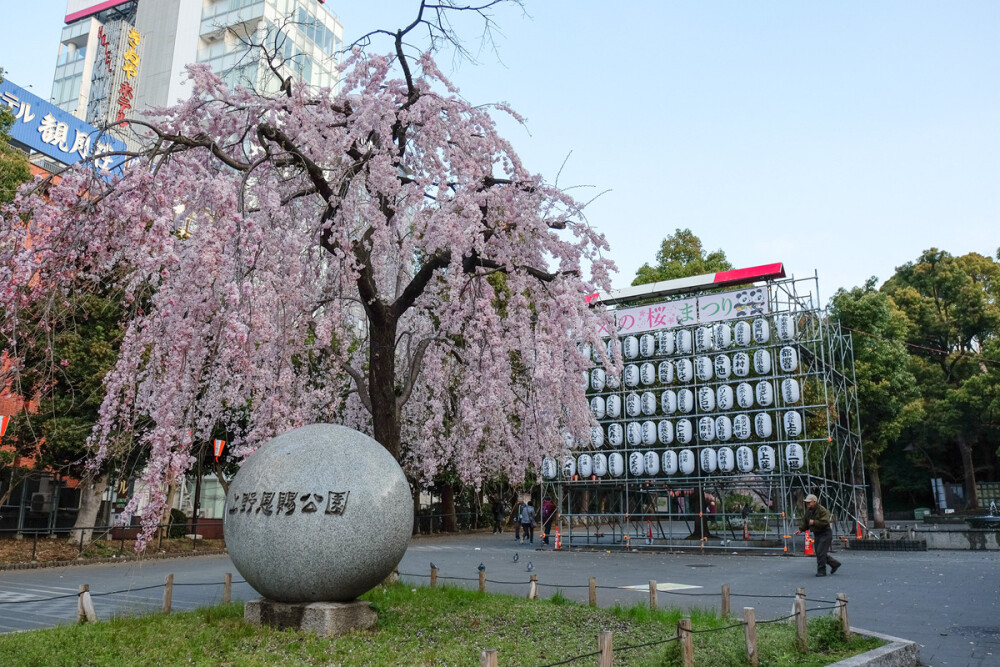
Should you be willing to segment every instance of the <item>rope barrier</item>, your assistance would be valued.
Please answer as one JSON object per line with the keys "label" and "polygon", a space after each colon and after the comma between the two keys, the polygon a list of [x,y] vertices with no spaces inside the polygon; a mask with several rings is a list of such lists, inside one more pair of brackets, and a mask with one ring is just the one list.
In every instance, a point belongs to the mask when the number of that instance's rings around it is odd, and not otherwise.
{"label": "rope barrier", "polygon": [[[98,592],[90,591],[90,597],[99,597],[132,593],[155,589],[164,588],[166,584],[159,584],[148,586],[114,591]],[[78,598],[79,592],[70,594],[27,600],[0,601],[0,605],[21,604],[43,602],[51,601],[70,598]],[[224,582],[188,582],[186,583],[174,583],[173,587],[182,586],[217,586],[224,585]],[[244,580],[232,580],[231,585],[242,584],[248,583]]]}

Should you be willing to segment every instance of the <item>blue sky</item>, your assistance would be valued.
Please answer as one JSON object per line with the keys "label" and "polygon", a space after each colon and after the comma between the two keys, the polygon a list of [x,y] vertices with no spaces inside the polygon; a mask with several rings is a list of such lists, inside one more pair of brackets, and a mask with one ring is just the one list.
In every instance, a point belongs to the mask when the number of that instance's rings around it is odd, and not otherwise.
{"label": "blue sky", "polygon": [[[526,0],[527,17],[516,7],[498,11],[497,51],[482,50],[479,65],[456,64],[445,54],[440,65],[472,103],[506,101],[528,119],[528,130],[504,121],[501,126],[529,168],[553,181],[568,156],[558,182],[584,200],[608,190],[588,208],[588,221],[607,236],[620,271],[614,286],[628,286],[640,264],[654,261],[660,241],[676,228],[691,227],[709,250],[722,249],[737,268],[780,261],[799,278],[817,273],[824,302],[837,288],[860,285],[872,274],[885,281],[896,268],[931,247],[995,256],[1000,244],[1000,4],[994,1],[768,2],[600,2],[589,0]],[[13,82],[48,98],[65,1],[1,2],[6,30],[0,45],[0,64]],[[348,1],[327,3],[342,19],[348,40],[372,29],[401,27],[415,16],[414,0]],[[478,52],[480,25],[459,24],[468,47]]]}

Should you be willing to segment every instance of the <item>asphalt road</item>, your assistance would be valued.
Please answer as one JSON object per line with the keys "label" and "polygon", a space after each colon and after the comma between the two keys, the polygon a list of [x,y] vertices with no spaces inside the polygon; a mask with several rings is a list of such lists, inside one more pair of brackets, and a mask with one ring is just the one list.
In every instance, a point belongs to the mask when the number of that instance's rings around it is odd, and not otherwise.
{"label": "asphalt road", "polygon": [[[399,566],[402,579],[426,586],[433,561],[441,582],[478,588],[478,564],[485,565],[488,590],[527,595],[530,574],[537,574],[542,598],[559,590],[568,598],[586,602],[589,576],[598,579],[598,605],[648,603],[648,582],[653,579],[660,585],[659,606],[720,608],[722,584],[730,585],[733,613],[741,617],[743,607],[754,607],[758,620],[788,615],[796,588],[805,587],[809,609],[822,607],[839,593],[847,594],[851,625],[917,641],[923,663],[934,666],[1000,666],[1000,553],[978,551],[878,552],[838,552],[844,565],[837,575],[816,579],[814,559],[805,557],[729,554],[581,551],[540,551],[515,542],[511,534],[484,534],[415,538]],[[98,616],[147,613],[161,608],[165,575],[174,573],[173,610],[185,610],[220,602],[225,572],[234,573],[233,599],[245,600],[258,596],[223,555],[0,572],[0,633],[75,622],[78,585],[89,584]]]}

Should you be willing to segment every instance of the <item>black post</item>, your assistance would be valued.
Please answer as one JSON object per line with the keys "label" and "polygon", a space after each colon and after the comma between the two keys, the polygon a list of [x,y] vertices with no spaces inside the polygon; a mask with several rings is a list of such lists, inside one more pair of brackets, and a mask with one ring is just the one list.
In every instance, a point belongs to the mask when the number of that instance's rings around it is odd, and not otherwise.
{"label": "black post", "polygon": [[204,443],[199,449],[196,484],[193,506],[193,523],[192,534],[193,550],[196,550],[197,540],[197,532],[198,520],[200,509],[200,495],[202,479],[202,462],[204,455]]}

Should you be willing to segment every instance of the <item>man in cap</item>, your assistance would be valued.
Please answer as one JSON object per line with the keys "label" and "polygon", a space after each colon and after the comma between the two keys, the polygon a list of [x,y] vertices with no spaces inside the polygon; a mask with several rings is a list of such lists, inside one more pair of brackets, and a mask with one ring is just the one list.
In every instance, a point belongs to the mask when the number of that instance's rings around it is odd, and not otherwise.
{"label": "man in cap", "polygon": [[817,495],[810,494],[805,497],[806,508],[799,522],[799,532],[806,531],[811,531],[814,537],[814,549],[817,562],[817,577],[826,576],[827,564],[830,568],[830,574],[835,574],[842,564],[829,555],[830,548],[832,543],[832,531],[830,527],[831,515],[827,509],[818,503]]}

